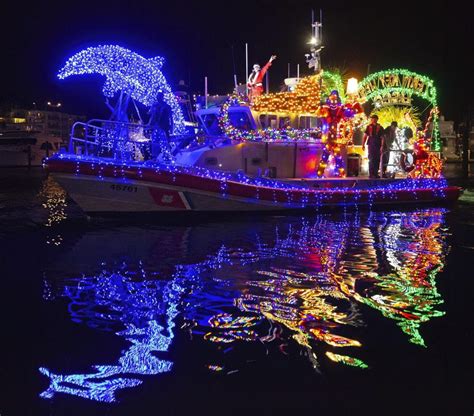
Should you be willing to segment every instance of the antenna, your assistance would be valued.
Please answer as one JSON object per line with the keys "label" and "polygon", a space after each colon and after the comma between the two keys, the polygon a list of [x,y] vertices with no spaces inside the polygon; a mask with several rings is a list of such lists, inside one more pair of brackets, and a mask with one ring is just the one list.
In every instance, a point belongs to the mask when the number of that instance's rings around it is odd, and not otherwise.
{"label": "antenna", "polygon": [[322,9],[320,9],[320,32],[319,34],[321,45],[323,40],[322,35]]}
{"label": "antenna", "polygon": [[246,94],[248,97],[248,80],[249,76],[248,69],[248,43],[245,43],[245,57],[246,75],[245,83],[246,87]]}
{"label": "antenna", "polygon": [[236,95],[238,92],[237,77],[236,72],[235,59],[234,50],[234,46],[232,43],[231,48],[232,54],[233,70],[233,74],[235,91]]}
{"label": "antenna", "polygon": [[312,46],[310,46],[310,54],[306,54],[306,61],[308,64],[309,68],[314,68],[315,73],[321,71],[321,59],[320,52],[324,47],[322,44],[322,11],[320,8],[320,20],[319,22],[315,20],[315,14],[313,8],[311,11],[312,18],[311,27],[311,31],[312,35],[310,41],[307,43]]}

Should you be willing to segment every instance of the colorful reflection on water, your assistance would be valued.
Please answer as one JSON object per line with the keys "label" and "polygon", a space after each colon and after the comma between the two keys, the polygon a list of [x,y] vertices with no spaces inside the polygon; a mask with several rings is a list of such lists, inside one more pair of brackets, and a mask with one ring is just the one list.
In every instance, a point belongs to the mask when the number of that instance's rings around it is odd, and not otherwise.
{"label": "colorful reflection on water", "polygon": [[49,386],[40,396],[51,399],[57,393],[64,393],[98,401],[114,402],[118,391],[146,382],[146,377],[172,371],[173,361],[165,354],[172,349],[177,330],[189,334],[190,341],[207,349],[202,365],[212,372],[230,374],[240,369],[249,347],[265,356],[276,354],[306,354],[310,364],[318,371],[329,365],[346,365],[363,369],[372,365],[369,355],[365,353],[362,332],[370,330],[365,318],[369,310],[374,309],[381,319],[390,319],[406,334],[408,342],[425,347],[422,324],[444,314],[441,305],[443,301],[436,287],[436,275],[442,270],[447,248],[443,209],[426,209],[408,212],[382,212],[344,214],[338,217],[325,215],[295,221],[282,227],[274,226],[271,239],[256,234],[251,248],[225,245],[199,262],[178,264],[168,275],[157,273],[149,266],[152,259],[145,257],[138,262],[103,265],[102,271],[96,275],[45,282],[45,299],[53,302],[59,298],[67,299],[69,315],[74,322],[101,331],[111,331],[127,345],[115,364],[91,363],[87,372],[65,373],[58,369],[40,368],[40,372],[49,378]]}

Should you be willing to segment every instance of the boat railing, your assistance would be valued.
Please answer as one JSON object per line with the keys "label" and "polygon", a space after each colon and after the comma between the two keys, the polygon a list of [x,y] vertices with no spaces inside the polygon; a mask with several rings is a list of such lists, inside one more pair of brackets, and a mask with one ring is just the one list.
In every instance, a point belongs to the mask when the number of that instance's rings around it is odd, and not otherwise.
{"label": "boat railing", "polygon": [[151,159],[166,154],[171,158],[178,151],[193,141],[196,137],[192,134],[167,136],[165,131],[156,126],[152,126],[141,123],[135,123],[96,119],[92,119],[87,122],[77,122],[72,125],[69,147],[69,153],[113,159],[117,160],[140,161]]}

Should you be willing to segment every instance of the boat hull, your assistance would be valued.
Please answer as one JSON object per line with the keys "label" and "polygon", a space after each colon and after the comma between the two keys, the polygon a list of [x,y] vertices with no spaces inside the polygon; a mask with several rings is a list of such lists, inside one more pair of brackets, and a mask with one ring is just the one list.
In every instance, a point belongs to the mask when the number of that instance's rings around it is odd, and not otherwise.
{"label": "boat hull", "polygon": [[448,186],[432,188],[390,189],[373,190],[340,188],[312,189],[301,187],[274,188],[267,186],[221,180],[178,171],[173,172],[140,166],[126,167],[112,164],[102,165],[90,162],[78,162],[56,159],[48,160],[46,167],[57,181],[86,213],[93,214],[157,212],[187,212],[191,211],[208,212],[276,211],[309,209],[339,206],[386,206],[419,204],[421,203],[436,204],[456,201],[460,194],[461,188]]}

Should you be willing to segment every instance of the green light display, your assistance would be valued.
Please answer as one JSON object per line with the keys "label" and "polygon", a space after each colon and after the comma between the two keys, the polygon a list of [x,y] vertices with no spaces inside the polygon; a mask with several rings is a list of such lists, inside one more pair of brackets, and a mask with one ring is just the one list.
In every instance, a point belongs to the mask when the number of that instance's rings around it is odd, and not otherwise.
{"label": "green light display", "polygon": [[[360,100],[377,102],[386,105],[411,105],[411,100],[414,95],[429,102],[433,108],[437,107],[437,92],[433,80],[423,75],[404,69],[388,69],[390,70],[380,71],[369,75],[360,82],[358,96]],[[441,151],[441,145],[438,118],[434,117],[432,121],[432,140],[431,147],[433,151]]]}

